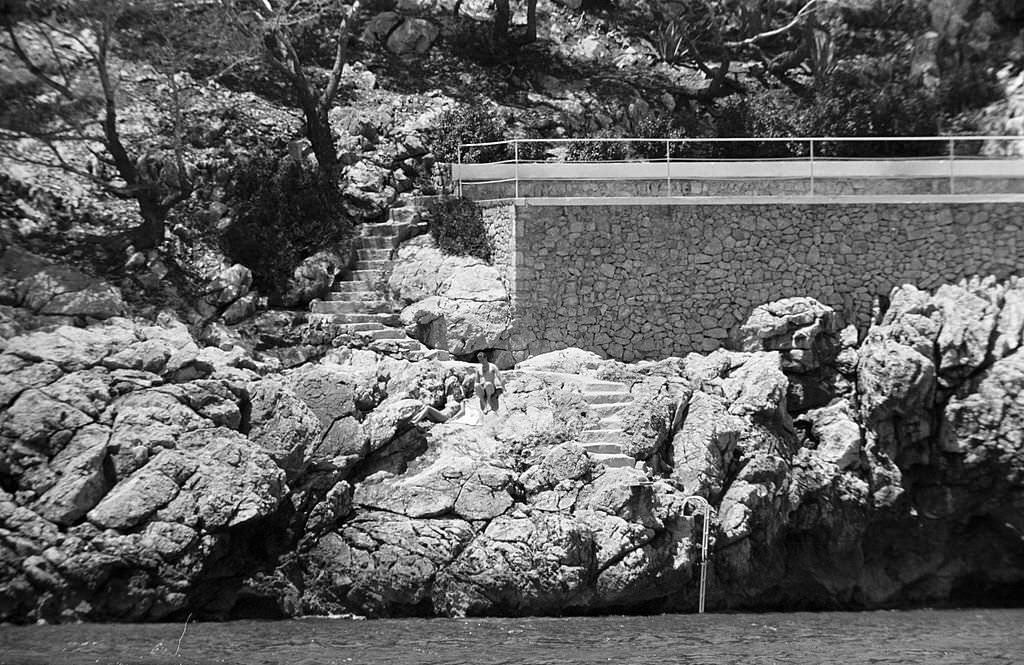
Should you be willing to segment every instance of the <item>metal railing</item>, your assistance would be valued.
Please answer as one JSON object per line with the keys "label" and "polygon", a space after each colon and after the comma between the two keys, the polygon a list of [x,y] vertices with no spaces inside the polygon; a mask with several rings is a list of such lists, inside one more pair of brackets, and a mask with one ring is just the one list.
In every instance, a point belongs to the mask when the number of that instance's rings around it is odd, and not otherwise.
{"label": "metal railing", "polygon": [[[752,176],[741,171],[755,163],[781,164],[788,173],[798,173],[809,181],[807,195],[815,195],[816,180],[836,175],[835,163],[893,162],[933,165],[927,169],[907,167],[907,176],[889,172],[883,177],[898,178],[942,177],[948,181],[948,194],[956,194],[956,180],[960,173],[979,173],[979,177],[1001,177],[997,169],[963,169],[961,165],[982,162],[1016,162],[1024,165],[1024,136],[969,136],[842,137],[722,138],[579,138],[545,139],[517,138],[491,142],[459,144],[454,182],[459,196],[464,195],[464,185],[486,185],[513,183],[514,198],[520,198],[521,182],[541,179],[526,173],[535,166],[561,164],[665,164],[663,176],[668,196],[672,195],[673,181],[685,178],[672,172],[679,165],[735,163],[736,172],[724,178],[744,179]],[[469,180],[464,176],[476,166],[493,166],[510,165],[513,172],[496,178]],[[566,159],[570,150],[585,151],[587,146],[599,146],[610,154],[621,149],[621,156],[608,159]],[[505,158],[482,161],[474,157],[487,153],[497,156],[505,153]],[[542,159],[534,158],[541,146],[551,146]],[[867,156],[856,156],[858,144],[865,144]],[[627,149],[631,146],[641,148],[630,156]],[[1009,177],[1024,178],[1024,170]],[[768,175],[766,179],[791,176]],[[685,179],[700,178],[689,174]]]}
{"label": "metal railing", "polygon": [[698,613],[703,614],[705,610],[706,587],[707,575],[707,567],[710,554],[709,551],[709,542],[710,518],[712,508],[706,499],[698,495],[692,495],[686,497],[683,501],[683,510],[692,502],[701,510],[703,515],[701,547],[701,564]]}

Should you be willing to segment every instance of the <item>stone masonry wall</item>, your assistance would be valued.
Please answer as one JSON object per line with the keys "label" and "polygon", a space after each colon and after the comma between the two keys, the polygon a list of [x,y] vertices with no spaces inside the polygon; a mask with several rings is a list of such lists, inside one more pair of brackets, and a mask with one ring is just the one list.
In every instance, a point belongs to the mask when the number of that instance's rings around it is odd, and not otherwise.
{"label": "stone masonry wall", "polygon": [[[578,180],[522,180],[518,188],[520,198],[558,197],[710,196],[802,196],[810,194],[810,183],[808,178],[771,178],[687,179],[673,178],[670,184],[666,179]],[[820,178],[815,180],[815,194],[820,196],[853,195],[942,195],[950,193],[950,181],[946,178],[866,178]],[[983,194],[1024,193],[1024,179],[1016,178],[964,178],[954,180],[954,194]],[[514,198],[516,189],[513,182],[482,184],[465,183],[463,189],[465,196],[479,201]]]}
{"label": "stone masonry wall", "polygon": [[514,228],[516,212],[516,208],[514,204],[506,202],[482,205],[481,210],[483,222],[492,247],[492,263],[498,271],[505,286],[510,294],[514,293],[515,287],[515,274],[514,265],[515,245]]}
{"label": "stone masonry wall", "polygon": [[975,274],[1004,277],[1020,272],[1024,247],[1024,203],[951,203],[939,204],[670,205],[517,206],[515,222],[514,352],[520,357],[573,345],[627,361],[711,350],[723,345],[755,306],[786,296],[811,296],[836,308],[847,321],[866,325],[875,296],[887,296],[893,286],[906,282],[928,289]]}

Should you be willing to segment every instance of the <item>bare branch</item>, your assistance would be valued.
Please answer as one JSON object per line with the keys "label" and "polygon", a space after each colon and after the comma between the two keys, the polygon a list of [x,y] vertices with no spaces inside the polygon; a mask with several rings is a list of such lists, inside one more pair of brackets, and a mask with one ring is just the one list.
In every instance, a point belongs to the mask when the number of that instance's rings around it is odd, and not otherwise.
{"label": "bare branch", "polygon": [[5,21],[5,29],[11,41],[11,49],[20,61],[24,64],[31,74],[69,100],[75,100],[76,96],[69,87],[58,82],[45,73],[30,57],[23,49],[9,21]]}
{"label": "bare branch", "polygon": [[799,24],[803,19],[813,8],[817,4],[818,0],[809,0],[797,13],[795,17],[787,24],[781,27],[771,30],[763,32],[743,40],[726,42],[724,45],[728,47],[736,47],[750,45],[762,40],[782,34],[790,30]]}

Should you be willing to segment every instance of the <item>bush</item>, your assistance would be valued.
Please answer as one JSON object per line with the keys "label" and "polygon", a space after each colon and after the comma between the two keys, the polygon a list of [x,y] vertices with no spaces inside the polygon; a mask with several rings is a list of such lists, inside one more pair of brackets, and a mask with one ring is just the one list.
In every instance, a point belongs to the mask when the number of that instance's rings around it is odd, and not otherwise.
{"label": "bush", "polygon": [[434,205],[429,211],[428,221],[430,233],[442,252],[450,254],[475,256],[486,261],[491,261],[492,249],[479,207],[472,200],[461,198],[448,198]]}
{"label": "bush", "polygon": [[[565,161],[593,162],[608,161],[623,161],[629,157],[629,143],[620,141],[572,141],[567,146]],[[598,133],[594,138],[617,138],[614,133],[605,130]]]}
{"label": "bush", "polygon": [[[261,156],[236,166],[228,181],[228,203],[234,211],[235,220],[219,238],[221,249],[232,260],[252,269],[255,288],[268,295],[273,303],[278,303],[294,270],[303,259],[326,247],[335,246],[352,236],[352,222],[340,212],[343,208],[338,185],[310,165],[297,163],[289,158]],[[265,154],[279,155],[284,149],[266,149]]]}
{"label": "bush", "polygon": [[[446,111],[440,116],[437,128],[433,132],[432,149],[436,157],[441,161],[454,163],[459,160],[459,144],[502,141],[507,139],[504,123],[500,122],[494,110],[477,105],[473,106],[460,106]],[[509,159],[509,144],[464,149],[460,160],[464,163],[482,163],[500,161]]]}

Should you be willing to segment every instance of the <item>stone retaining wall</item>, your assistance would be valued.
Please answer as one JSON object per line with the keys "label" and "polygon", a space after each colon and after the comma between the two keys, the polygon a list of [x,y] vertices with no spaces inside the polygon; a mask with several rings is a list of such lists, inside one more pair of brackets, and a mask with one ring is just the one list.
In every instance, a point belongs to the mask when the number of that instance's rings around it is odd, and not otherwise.
{"label": "stone retaining wall", "polygon": [[[811,192],[809,178],[787,178],[672,179],[671,183],[667,179],[571,180],[520,180],[518,194],[520,198],[569,197],[700,196],[768,196],[807,195]],[[815,180],[814,189],[816,195],[943,195],[951,193],[949,178],[874,178],[823,178]],[[955,194],[983,194],[1024,193],[1024,178],[980,178],[966,177],[955,179],[953,185]],[[514,181],[476,185],[467,181],[463,186],[464,196],[478,201],[513,198],[517,195]]]}
{"label": "stone retaining wall", "polygon": [[1024,203],[725,205],[673,205],[664,203],[639,205],[517,205],[513,215],[493,213],[492,218],[515,226],[515,234],[495,257],[516,257],[508,269],[515,312],[514,351],[518,358],[572,345],[624,360],[678,356],[721,347],[755,306],[786,296],[811,296],[836,308],[845,319],[865,326],[875,297],[906,281],[927,289],[975,274],[1005,276],[1018,273],[1024,248]]}

